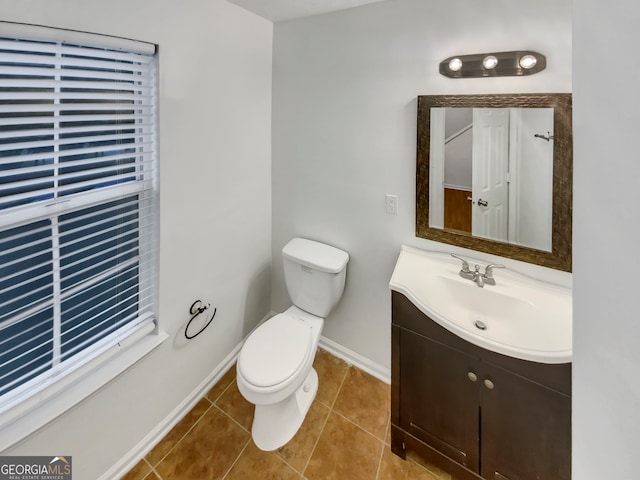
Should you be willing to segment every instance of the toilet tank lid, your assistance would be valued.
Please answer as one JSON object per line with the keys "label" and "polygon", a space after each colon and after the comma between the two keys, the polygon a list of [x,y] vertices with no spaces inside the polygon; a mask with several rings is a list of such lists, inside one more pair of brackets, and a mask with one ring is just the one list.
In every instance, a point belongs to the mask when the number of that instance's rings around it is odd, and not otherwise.
{"label": "toilet tank lid", "polygon": [[344,269],[349,259],[348,253],[336,248],[316,241],[300,238],[293,238],[284,247],[282,251],[284,258],[308,267],[321,271],[329,273],[338,273]]}

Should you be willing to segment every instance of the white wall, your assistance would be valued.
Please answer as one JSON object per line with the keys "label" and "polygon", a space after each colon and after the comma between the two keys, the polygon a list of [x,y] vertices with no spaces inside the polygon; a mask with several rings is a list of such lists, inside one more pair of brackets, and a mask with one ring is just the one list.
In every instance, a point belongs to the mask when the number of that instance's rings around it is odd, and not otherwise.
{"label": "white wall", "polygon": [[[401,244],[471,254],[456,248],[415,238],[416,96],[423,94],[571,92],[571,1],[541,0],[530,6],[521,1],[487,0],[480,2],[473,0],[391,0],[332,14],[279,23],[274,26],[272,173],[273,177],[273,307],[280,311],[289,305],[279,252],[289,238],[297,235],[317,239],[345,249],[350,255],[344,299],[326,321],[324,335],[384,367],[390,366],[390,295],[387,285]],[[450,79],[438,74],[438,62],[451,55],[511,50],[532,49],[547,55],[548,69],[531,77],[509,78]],[[518,268],[561,282],[569,282],[570,275],[503,259],[510,268]],[[399,216],[385,214],[385,193],[399,194]],[[474,255],[486,261],[501,259],[481,254]]]}
{"label": "white wall", "polygon": [[551,252],[552,246],[552,213],[553,191],[553,140],[548,141],[534,136],[540,134],[546,135],[548,131],[553,137],[553,108],[537,108],[535,109],[520,109],[516,115],[519,120],[517,136],[517,152],[515,170],[516,174],[511,178],[516,185],[514,198],[516,214],[514,241],[521,245]]}
{"label": "white wall", "polygon": [[[573,0],[574,41],[574,278],[573,472],[575,480],[606,479],[630,480],[639,478],[637,457],[640,428],[640,318],[638,303],[640,260],[638,249],[640,234],[640,211],[638,207],[638,188],[640,184],[640,162],[638,158],[638,136],[640,120],[635,110],[640,101],[637,64],[632,60],[640,43],[640,7],[632,0]],[[606,59],[606,66],[598,59]]]}
{"label": "white wall", "polygon": [[[160,44],[160,130],[161,196],[160,321],[171,337],[156,351],[93,396],[16,447],[2,454],[73,455],[74,479],[95,480],[117,462],[214,371],[244,336],[270,309],[271,216],[270,145],[272,24],[222,0],[190,0],[186,2],[163,0],[47,0],[0,0],[1,19],[129,37]],[[199,297],[218,307],[216,319],[206,332],[188,343],[181,337],[191,303]]]}

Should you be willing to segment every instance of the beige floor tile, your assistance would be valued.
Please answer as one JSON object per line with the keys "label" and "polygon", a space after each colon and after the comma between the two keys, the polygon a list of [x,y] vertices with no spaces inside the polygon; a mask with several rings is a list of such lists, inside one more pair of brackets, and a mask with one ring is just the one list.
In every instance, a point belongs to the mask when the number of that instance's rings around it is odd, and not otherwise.
{"label": "beige floor tile", "polygon": [[352,367],[348,371],[333,408],[336,412],[340,413],[378,438],[384,441],[390,410],[390,386],[361,370]]}
{"label": "beige floor tile", "polygon": [[196,424],[189,434],[184,437],[156,468],[156,470],[163,480],[213,480],[222,479],[250,440],[250,435],[230,419],[216,407],[212,407]]}
{"label": "beige floor tile", "polygon": [[136,464],[125,476],[123,476],[121,480],[142,480],[151,472],[151,468],[145,460],[142,460]]}
{"label": "beige floor tile", "polygon": [[377,480],[439,480],[441,479],[416,463],[409,460],[403,460],[399,457],[391,452],[389,448],[385,447],[383,453]]}
{"label": "beige floor tile", "polygon": [[252,441],[242,453],[224,480],[297,480],[301,478],[301,475],[288,465],[279,457],[274,452],[265,452],[258,449]]}
{"label": "beige floor tile", "polygon": [[336,357],[321,349],[318,349],[314,360],[313,367],[317,372],[319,379],[319,386],[316,400],[330,407],[332,407],[349,366],[346,362]]}
{"label": "beige floor tile", "polygon": [[319,348],[314,363],[319,379],[319,390],[303,424],[292,440],[276,452],[262,452],[251,442],[250,433],[255,407],[241,396],[236,383],[234,365],[207,394],[169,433],[145,458],[155,469],[142,460],[122,480],[190,480],[233,479],[261,480],[265,479],[292,480],[303,478],[300,474],[304,469],[304,479],[315,480],[375,480],[379,468],[379,479],[452,480],[446,473],[410,454],[406,462],[390,453],[388,445],[382,455],[383,446],[390,443],[390,387]]}
{"label": "beige floor tile", "polygon": [[157,465],[171,450],[178,442],[212,405],[210,401],[204,398],[199,401],[189,413],[181,420],[174,427],[149,453],[145,458],[153,466]]}
{"label": "beige floor tile", "polygon": [[383,443],[336,413],[331,412],[307,467],[304,472],[304,476],[311,480],[375,480],[376,474],[382,449]]}
{"label": "beige floor tile", "polygon": [[223,376],[209,391],[206,396],[211,402],[215,402],[224,392],[231,383],[231,382],[235,382],[236,374],[236,368],[234,364]]}
{"label": "beige floor tile", "polygon": [[293,438],[281,448],[277,450],[277,454],[284,459],[299,472],[302,472],[308,461],[324,426],[330,411],[328,407],[317,401],[314,401],[310,408],[300,429]]}
{"label": "beige floor tile", "polygon": [[216,405],[250,433],[253,420],[255,406],[246,400],[239,391],[237,384],[235,380],[218,399],[215,403]]}

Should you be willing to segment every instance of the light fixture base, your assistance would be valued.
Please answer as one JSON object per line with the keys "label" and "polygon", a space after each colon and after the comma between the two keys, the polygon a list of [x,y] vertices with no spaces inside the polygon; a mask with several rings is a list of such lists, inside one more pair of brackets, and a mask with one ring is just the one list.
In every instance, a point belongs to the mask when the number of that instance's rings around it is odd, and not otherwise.
{"label": "light fixture base", "polygon": [[[546,68],[546,57],[538,52],[530,51],[507,51],[509,52],[486,53],[467,55],[457,55],[449,57],[442,61],[439,66],[439,70],[441,74],[450,78],[474,78],[508,76],[520,76],[531,75],[540,72]],[[462,64],[457,70],[451,68],[451,61],[456,59],[460,62],[454,62],[455,65]],[[520,60],[526,57],[525,61],[522,64]],[[522,66],[523,64],[528,66],[534,64],[528,68]],[[492,58],[490,62],[485,61]]]}

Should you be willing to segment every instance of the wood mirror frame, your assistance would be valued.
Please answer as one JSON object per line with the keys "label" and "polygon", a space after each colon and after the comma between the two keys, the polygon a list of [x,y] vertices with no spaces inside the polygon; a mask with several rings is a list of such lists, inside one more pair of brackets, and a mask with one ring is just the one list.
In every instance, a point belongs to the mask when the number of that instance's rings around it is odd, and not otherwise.
{"label": "wood mirror frame", "polygon": [[[494,94],[492,95],[454,95],[418,96],[417,129],[416,215],[416,236],[436,241],[569,272],[572,270],[572,187],[573,170],[572,159],[572,94]],[[429,227],[429,163],[430,141],[430,111],[431,107],[484,108],[553,108],[554,112],[552,229],[552,248],[550,252],[530,248]]]}

